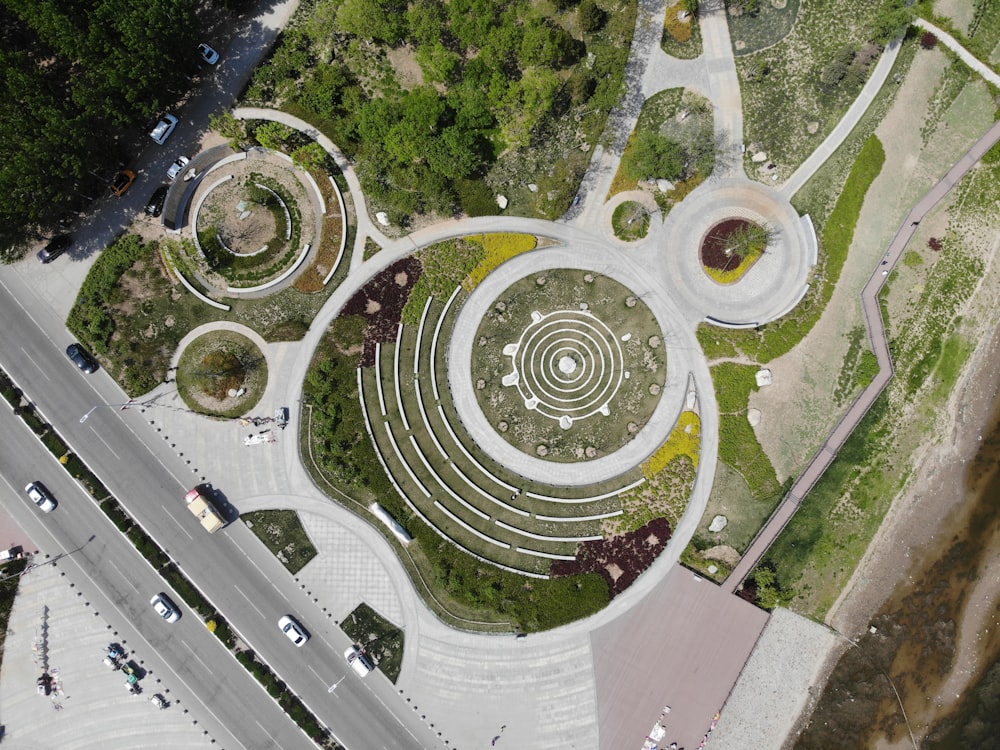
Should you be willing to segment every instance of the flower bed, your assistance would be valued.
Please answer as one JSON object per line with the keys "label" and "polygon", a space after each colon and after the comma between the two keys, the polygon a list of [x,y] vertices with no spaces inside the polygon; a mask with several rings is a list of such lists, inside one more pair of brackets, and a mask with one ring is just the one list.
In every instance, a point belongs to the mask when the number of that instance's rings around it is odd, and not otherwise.
{"label": "flower bed", "polygon": [[732,217],[724,220],[711,227],[702,239],[700,251],[701,264],[709,277],[721,284],[732,284],[740,280],[762,256],[768,244],[769,233],[766,228],[745,219]]}

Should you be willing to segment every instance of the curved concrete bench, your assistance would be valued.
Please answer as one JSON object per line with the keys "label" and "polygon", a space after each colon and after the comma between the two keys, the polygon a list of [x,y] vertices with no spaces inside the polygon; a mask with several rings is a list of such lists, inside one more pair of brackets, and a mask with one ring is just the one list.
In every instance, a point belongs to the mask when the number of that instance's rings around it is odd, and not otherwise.
{"label": "curved concrete bench", "polygon": [[414,436],[410,435],[411,444],[418,458],[440,487],[464,508],[473,514],[484,520],[490,520],[490,516],[467,502],[451,489],[451,488],[438,474],[426,459]]}
{"label": "curved concrete bench", "polygon": [[644,477],[625,487],[599,495],[581,498],[558,498],[537,493],[531,492],[525,492],[526,495],[533,498],[556,503],[585,503],[597,501],[609,498],[630,490],[635,488],[645,483],[646,479]]}
{"label": "curved concrete bench", "polygon": [[430,492],[414,473],[409,465],[402,456],[389,423],[385,421],[384,425],[390,442],[398,460],[402,465],[404,469],[414,483],[423,493],[426,497],[431,498]]}
{"label": "curved concrete bench", "polygon": [[600,535],[592,536],[562,537],[551,536],[538,534],[518,528],[497,519],[494,523],[498,526],[504,529],[520,535],[539,540],[555,542],[576,542],[595,541],[602,540],[604,537]]}
{"label": "curved concrete bench", "polygon": [[490,501],[498,505],[504,509],[518,515],[525,517],[530,517],[530,513],[509,505],[502,500],[492,495],[481,488],[461,471],[454,462],[450,462],[451,469],[467,484],[474,490]]}
{"label": "curved concrete bench", "polygon": [[339,187],[333,177],[328,177],[337,197],[341,220],[341,235],[339,245],[338,253],[333,265],[322,282],[325,287],[336,272],[343,258],[345,253],[347,234],[347,220],[346,209],[343,197]]}
{"label": "curved concrete bench", "polygon": [[394,381],[397,404],[399,412],[404,428],[407,432],[411,431],[401,396],[399,361],[400,349],[401,351],[403,325],[399,323],[397,334],[394,356]]}
{"label": "curved concrete bench", "polygon": [[576,559],[576,555],[564,555],[549,553],[522,547],[518,547],[514,550],[519,553],[555,560],[562,560],[571,561]]}
{"label": "curved concrete bench", "polygon": [[547,516],[535,514],[537,520],[557,522],[563,522],[588,521],[601,520],[618,516],[623,514],[624,510],[617,510],[601,514],[586,516],[564,517]]}
{"label": "curved concrete bench", "polygon": [[417,332],[417,337],[415,347],[413,373],[415,376],[419,374],[419,361],[424,327],[433,299],[430,295],[427,300],[421,316]]}
{"label": "curved concrete bench", "polygon": [[[381,369],[381,342],[376,343],[375,358],[375,377],[377,385],[377,390],[380,409],[382,415],[384,418],[387,414],[382,384]],[[362,405],[364,409],[364,401]]]}
{"label": "curved concrete bench", "polygon": [[437,382],[436,371],[436,352],[440,331],[448,311],[461,289],[459,285],[454,291],[448,300],[439,317],[435,329],[432,341],[430,356],[430,366],[431,378],[435,401],[440,401],[440,396]]}
{"label": "curved concrete bench", "polygon": [[518,492],[519,489],[495,476],[489,471],[476,459],[471,454],[460,441],[455,433],[443,411],[443,407],[439,404],[438,409],[441,418],[452,440],[467,459],[483,474],[499,485],[505,488],[511,492]]}
{"label": "curved concrete bench", "polygon": [[437,509],[454,522],[470,533],[487,542],[505,549],[510,549],[511,545],[491,537],[484,533],[479,531],[449,510],[446,506],[435,500],[434,505]]}

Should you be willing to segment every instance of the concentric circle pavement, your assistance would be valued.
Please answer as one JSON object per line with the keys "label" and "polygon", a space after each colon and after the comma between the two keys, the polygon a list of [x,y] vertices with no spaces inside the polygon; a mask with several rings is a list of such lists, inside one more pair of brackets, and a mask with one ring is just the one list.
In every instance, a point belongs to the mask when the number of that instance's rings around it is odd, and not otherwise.
{"label": "concentric circle pavement", "polygon": [[[465,428],[477,445],[502,465],[530,479],[555,485],[574,487],[592,484],[616,477],[640,463],[665,441],[684,405],[692,357],[698,349],[692,332],[661,286],[625,253],[599,245],[574,245],[537,250],[514,258],[489,275],[473,292],[458,314],[454,331],[466,331],[469,335],[454,335],[448,345],[448,380],[455,406]],[[631,290],[649,306],[662,330],[667,349],[667,378],[659,404],[650,419],[630,443],[609,455],[582,463],[557,463],[526,455],[503,439],[489,422],[476,399],[471,367],[472,351],[479,322],[499,295],[514,282],[531,273],[561,268],[579,269],[611,277]],[[676,348],[671,344],[682,340],[688,345]]]}

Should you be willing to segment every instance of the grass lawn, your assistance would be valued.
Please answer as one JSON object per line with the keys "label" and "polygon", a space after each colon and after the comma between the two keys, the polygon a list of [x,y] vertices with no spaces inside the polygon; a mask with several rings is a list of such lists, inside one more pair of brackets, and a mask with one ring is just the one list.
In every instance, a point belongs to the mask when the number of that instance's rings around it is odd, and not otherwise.
{"label": "grass lawn", "polygon": [[748,55],[778,43],[790,33],[799,15],[800,0],[786,0],[784,7],[778,7],[769,0],[763,0],[759,5],[758,10],[753,13],[728,14],[729,31],[735,55],[740,56]]}
{"label": "grass lawn", "polygon": [[362,603],[339,623],[342,630],[357,644],[361,645],[369,656],[373,657],[377,667],[391,682],[395,683],[401,670],[404,645],[404,634],[402,630],[380,615],[366,604]]}
{"label": "grass lawn", "polygon": [[617,238],[626,241],[634,241],[644,238],[648,232],[650,221],[650,212],[643,204],[633,201],[625,201],[615,208],[612,218],[612,228]]}
{"label": "grass lawn", "polygon": [[[778,42],[753,54],[737,58],[744,114],[744,132],[748,159],[754,152],[765,151],[781,176],[788,177],[822,141],[838,122],[861,88],[878,56],[878,49],[867,43],[882,3],[865,0],[813,0],[802,8],[790,33]],[[756,172],[748,161],[748,175]]]}
{"label": "grass lawn", "polygon": [[268,510],[245,513],[240,517],[254,533],[275,555],[294,576],[318,554],[300,522],[296,512],[291,510]]}

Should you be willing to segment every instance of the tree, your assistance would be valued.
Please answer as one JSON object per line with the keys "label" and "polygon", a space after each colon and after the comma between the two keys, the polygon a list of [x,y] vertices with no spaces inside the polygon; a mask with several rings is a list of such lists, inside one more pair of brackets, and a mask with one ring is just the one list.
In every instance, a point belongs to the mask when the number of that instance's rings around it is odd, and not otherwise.
{"label": "tree", "polygon": [[577,42],[564,28],[551,26],[543,22],[534,22],[525,27],[520,50],[520,59],[523,66],[554,67],[558,68],[570,63],[579,56]]}
{"label": "tree", "polygon": [[892,41],[901,35],[912,22],[915,14],[913,8],[908,6],[905,0],[890,0],[880,7],[873,26],[872,39],[880,44],[884,44]]}
{"label": "tree", "polygon": [[685,168],[685,157],[682,147],[670,139],[658,133],[644,131],[639,133],[627,149],[622,159],[622,167],[631,179],[660,178],[677,179],[683,176]]}
{"label": "tree", "polygon": [[402,41],[406,32],[406,3],[398,0],[345,0],[337,12],[336,18],[338,25],[342,30],[365,39],[375,39],[394,45]]}
{"label": "tree", "polygon": [[256,128],[255,137],[259,144],[267,149],[278,151],[282,150],[295,132],[292,128],[279,122],[269,121],[261,124]]}
{"label": "tree", "polygon": [[318,142],[313,142],[300,147],[291,153],[291,157],[294,164],[308,170],[317,170],[323,168],[326,163],[328,155],[324,148]]}
{"label": "tree", "polygon": [[582,0],[577,10],[580,28],[585,32],[591,33],[600,29],[605,23],[607,19],[607,15],[603,9],[598,6],[595,0]]}

